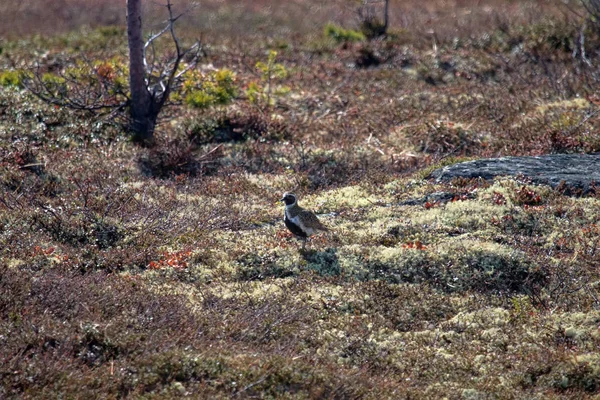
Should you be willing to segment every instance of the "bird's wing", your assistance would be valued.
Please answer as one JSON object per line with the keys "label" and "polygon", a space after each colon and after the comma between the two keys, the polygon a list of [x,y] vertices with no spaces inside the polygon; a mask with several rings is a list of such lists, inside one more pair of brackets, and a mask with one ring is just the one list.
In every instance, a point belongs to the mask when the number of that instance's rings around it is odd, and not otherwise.
{"label": "bird's wing", "polygon": [[304,222],[304,225],[317,230],[327,231],[330,229],[329,228],[322,224],[315,214],[309,211],[305,210],[304,210],[299,214],[299,218]]}

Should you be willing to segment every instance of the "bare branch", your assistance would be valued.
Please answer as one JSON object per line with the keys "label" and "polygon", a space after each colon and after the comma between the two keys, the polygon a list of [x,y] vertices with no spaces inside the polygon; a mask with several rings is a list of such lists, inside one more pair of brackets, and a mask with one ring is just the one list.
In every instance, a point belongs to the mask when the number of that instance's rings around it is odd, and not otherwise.
{"label": "bare branch", "polygon": [[[185,54],[181,49],[178,37],[175,33],[174,24],[177,19],[181,17],[182,14],[176,17],[173,17],[173,13],[171,0],[167,0],[167,4],[166,7],[169,13],[169,30],[174,43],[176,48],[176,56],[172,66],[168,73],[168,77],[166,82],[164,82],[163,92],[161,97],[157,104],[159,109],[163,107],[170,94],[178,68],[182,59]],[[161,80],[161,84],[163,83]]]}
{"label": "bare branch", "polygon": [[[154,45],[154,41],[157,39],[169,30],[169,26],[167,26],[160,31],[160,32],[156,34],[151,36],[144,45],[144,53],[143,60],[145,69],[148,75],[152,74],[154,68],[156,56],[156,53]],[[152,63],[148,67],[147,54],[147,48],[151,45],[152,53]]]}
{"label": "bare branch", "polygon": [[151,36],[146,42],[144,46],[144,50],[145,49],[150,45],[157,39],[169,30],[170,26],[168,25],[167,25],[159,32]]}
{"label": "bare branch", "polygon": [[[56,76],[61,82],[45,82],[40,66],[36,64],[36,70],[29,76],[23,80],[23,84],[30,92],[43,101],[53,105],[78,110],[94,112],[108,111],[120,108],[128,101],[128,97],[122,90],[118,88],[83,56],[82,56],[90,72],[82,78],[89,79],[85,83],[81,82],[82,77],[68,72],[59,72]],[[119,100],[120,96],[124,100]]]}

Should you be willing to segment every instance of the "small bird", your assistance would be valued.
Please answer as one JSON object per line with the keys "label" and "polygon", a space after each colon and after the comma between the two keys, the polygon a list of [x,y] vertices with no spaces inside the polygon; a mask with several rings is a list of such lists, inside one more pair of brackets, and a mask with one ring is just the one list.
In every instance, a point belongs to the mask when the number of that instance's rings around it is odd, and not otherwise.
{"label": "small bird", "polygon": [[285,192],[281,200],[285,204],[284,221],[287,228],[295,235],[303,240],[302,250],[303,248],[304,250],[307,239],[317,231],[329,231],[329,229],[321,223],[315,214],[310,211],[304,209],[298,205],[297,197],[294,193]]}

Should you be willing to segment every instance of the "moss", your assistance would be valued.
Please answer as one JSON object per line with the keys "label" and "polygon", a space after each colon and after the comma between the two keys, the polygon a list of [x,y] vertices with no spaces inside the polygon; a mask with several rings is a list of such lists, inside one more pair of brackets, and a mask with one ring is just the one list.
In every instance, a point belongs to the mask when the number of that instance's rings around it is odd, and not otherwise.
{"label": "moss", "polygon": [[268,257],[261,257],[257,255],[248,254],[237,260],[238,264],[240,265],[239,272],[239,279],[244,280],[260,280],[272,277],[284,278],[293,275],[293,271],[278,263],[276,258]]}
{"label": "moss", "polygon": [[495,307],[497,308],[490,308],[469,312],[466,311],[460,312],[447,322],[448,325],[455,327],[460,327],[460,329],[471,328],[476,329],[480,326],[491,328],[501,328],[507,325],[510,320],[510,312],[503,308]]}
{"label": "moss", "polygon": [[501,291],[517,292],[538,289],[545,283],[545,276],[524,253],[494,243],[454,240],[424,250],[407,248],[384,248],[373,251],[365,262],[371,277],[379,277],[395,282],[404,282],[415,283],[426,282],[447,291],[456,291],[473,290],[503,292]]}
{"label": "moss", "polygon": [[570,391],[577,390],[589,393],[596,393],[600,387],[600,356],[596,353],[590,353],[586,354],[582,354],[570,357],[568,361],[560,364],[555,367],[550,375],[554,388],[560,391]]}
{"label": "moss", "polygon": [[413,221],[418,224],[435,223],[442,224],[448,228],[453,227],[461,228],[467,231],[475,231],[484,230],[490,227],[494,218],[500,218],[507,213],[508,208],[478,201],[459,201],[449,203],[442,208],[433,209],[427,212],[420,212]]}
{"label": "moss", "polygon": [[339,260],[337,254],[337,249],[329,248],[322,251],[310,251],[304,254],[304,259],[306,262],[306,268],[314,271],[320,275],[326,276],[331,275],[339,275],[341,271]]}
{"label": "moss", "polygon": [[307,199],[309,204],[313,204],[318,205],[318,210],[321,212],[327,212],[338,211],[349,208],[355,210],[364,207],[369,207],[391,199],[372,194],[364,187],[358,186],[347,186],[342,188],[323,192],[315,199]]}

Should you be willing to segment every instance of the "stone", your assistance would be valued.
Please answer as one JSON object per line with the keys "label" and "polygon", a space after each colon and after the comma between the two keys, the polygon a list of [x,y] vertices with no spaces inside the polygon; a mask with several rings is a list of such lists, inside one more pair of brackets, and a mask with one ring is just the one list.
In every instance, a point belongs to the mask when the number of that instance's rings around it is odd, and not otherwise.
{"label": "stone", "polygon": [[437,182],[449,181],[456,178],[464,178],[469,179],[480,178],[491,180],[499,176],[525,177],[533,183],[547,185],[562,190],[567,194],[585,194],[595,190],[596,182],[600,187],[600,154],[551,154],[552,155],[495,158],[476,160],[454,164],[433,171],[428,178],[433,178]]}

